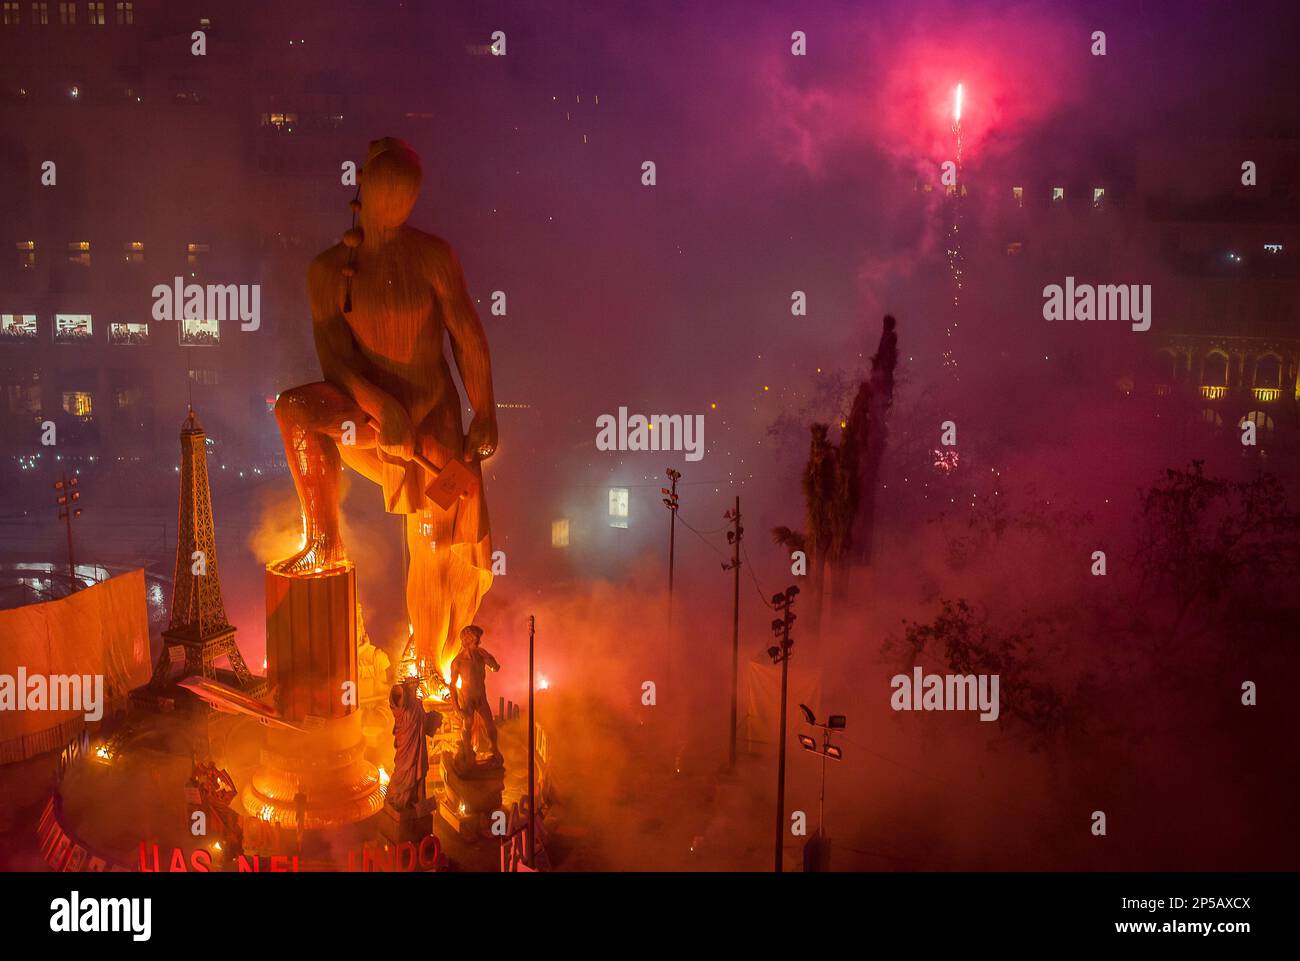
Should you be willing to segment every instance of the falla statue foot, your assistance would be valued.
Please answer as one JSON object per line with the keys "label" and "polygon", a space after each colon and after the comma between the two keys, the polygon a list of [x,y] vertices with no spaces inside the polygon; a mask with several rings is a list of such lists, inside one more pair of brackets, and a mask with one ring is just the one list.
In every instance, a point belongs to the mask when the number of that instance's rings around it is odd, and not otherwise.
{"label": "falla statue foot", "polygon": [[346,551],[341,543],[325,538],[317,538],[306,545],[299,552],[272,565],[271,569],[276,573],[294,576],[304,576],[345,569],[350,564]]}

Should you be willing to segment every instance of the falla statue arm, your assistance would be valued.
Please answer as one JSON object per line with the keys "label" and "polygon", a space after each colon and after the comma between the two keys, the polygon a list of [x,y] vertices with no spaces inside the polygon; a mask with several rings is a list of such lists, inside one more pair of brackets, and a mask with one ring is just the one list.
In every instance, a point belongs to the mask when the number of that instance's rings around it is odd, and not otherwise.
{"label": "falla statue arm", "polygon": [[486,459],[496,452],[498,441],[497,423],[488,346],[485,332],[472,302],[459,261],[449,244],[439,243],[437,261],[432,270],[432,285],[442,311],[458,370],[474,415],[468,431],[465,447],[465,460]]}

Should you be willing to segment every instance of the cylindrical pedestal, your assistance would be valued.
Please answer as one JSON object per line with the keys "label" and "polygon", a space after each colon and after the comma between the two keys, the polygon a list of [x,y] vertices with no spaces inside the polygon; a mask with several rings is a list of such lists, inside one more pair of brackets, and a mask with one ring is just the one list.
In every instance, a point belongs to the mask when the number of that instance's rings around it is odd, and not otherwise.
{"label": "cylindrical pedestal", "polygon": [[260,765],[240,796],[246,814],[293,829],[299,822],[299,792],[302,796],[302,827],[307,830],[361,821],[377,813],[384,804],[377,769],[364,759],[365,743],[361,732],[359,715],[355,714],[314,724],[305,734],[277,728],[269,729]]}
{"label": "cylindrical pedestal", "polygon": [[[300,725],[306,717],[337,718],[354,712],[358,703],[357,678],[356,585],[355,568],[350,564],[320,574],[286,575],[267,567],[266,602],[268,681],[275,691],[279,713],[285,720]],[[345,703],[344,684],[351,681],[352,696]]]}
{"label": "cylindrical pedestal", "polygon": [[359,821],[379,812],[384,800],[376,768],[364,759],[365,744],[358,712],[355,569],[349,565],[318,574],[286,575],[267,568],[267,644],[268,678],[275,692],[279,715],[304,731],[270,727],[259,767],[240,795],[247,815],[293,828],[301,819],[304,830]]}

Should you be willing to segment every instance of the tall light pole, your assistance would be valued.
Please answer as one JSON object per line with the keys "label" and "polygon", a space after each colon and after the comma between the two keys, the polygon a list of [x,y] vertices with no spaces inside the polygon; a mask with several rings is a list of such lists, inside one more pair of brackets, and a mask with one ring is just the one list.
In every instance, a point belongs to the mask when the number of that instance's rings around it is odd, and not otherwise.
{"label": "tall light pole", "polygon": [[801,747],[806,751],[821,756],[821,786],[819,798],[818,843],[818,854],[824,856],[827,842],[824,831],[824,809],[826,759],[842,760],[843,756],[842,749],[837,745],[830,744],[830,730],[842,730],[846,728],[846,715],[830,715],[825,724],[819,723],[814,713],[805,704],[800,704],[800,709],[806,723],[822,730],[822,742],[819,746],[815,738],[801,733],[798,737]]}
{"label": "tall light pole", "polygon": [[79,481],[76,476],[69,478],[65,471],[59,481],[54,482],[53,487],[58,493],[56,504],[60,507],[59,519],[65,520],[66,528],[68,556],[68,567],[70,579],[70,593],[77,590],[72,528],[72,520],[81,516],[82,510],[74,505],[80,500]]}
{"label": "tall light pole", "polygon": [[731,561],[722,565],[724,571],[731,569],[734,573],[733,596],[733,637],[728,768],[734,770],[737,750],[738,673],[739,602],[740,596],[740,554],[743,531],[741,524],[740,499],[737,494],[734,509],[723,516],[733,522],[733,530],[728,532],[727,537],[733,548],[733,557]]}
{"label": "tall light pole", "polygon": [[661,492],[664,496],[662,502],[670,512],[670,544],[668,578],[668,625],[669,639],[671,644],[675,549],[675,523],[679,505],[678,501],[677,484],[682,474],[671,468],[667,468],[666,475],[671,481],[671,488],[661,488]]}
{"label": "tall light pole", "polygon": [[[667,640],[669,647],[669,680],[671,691],[670,698],[677,699],[679,692],[677,683],[680,673],[673,629],[674,572],[675,562],[675,524],[679,505],[677,491],[677,484],[682,474],[671,468],[667,468],[666,475],[671,481],[671,488],[661,488],[662,502],[670,513],[670,534],[668,578]],[[680,773],[682,746],[685,738],[683,734],[678,738],[673,764],[676,773]],[[674,704],[679,710],[681,702],[675,700]]]}
{"label": "tall light pole", "polygon": [[529,728],[528,743],[528,781],[529,815],[527,851],[527,861],[529,868],[536,870],[535,853],[536,826],[535,822],[536,810],[535,785],[535,739],[536,725],[534,713],[535,703],[535,616],[529,615],[529,672],[528,717]]}
{"label": "tall light pole", "polygon": [[779,643],[769,648],[768,653],[774,664],[781,664],[780,726],[777,790],[777,803],[774,846],[774,869],[777,874],[783,871],[783,844],[785,827],[784,806],[785,784],[788,666],[793,643],[790,633],[790,628],[796,618],[792,611],[793,602],[799,591],[797,586],[789,586],[783,594],[775,594],[772,599],[772,607],[783,615],[771,621],[772,630]]}

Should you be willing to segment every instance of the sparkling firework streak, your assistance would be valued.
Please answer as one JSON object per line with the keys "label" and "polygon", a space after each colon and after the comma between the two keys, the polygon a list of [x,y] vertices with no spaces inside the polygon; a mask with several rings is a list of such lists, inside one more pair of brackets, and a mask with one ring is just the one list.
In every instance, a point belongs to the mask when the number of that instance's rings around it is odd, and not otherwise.
{"label": "sparkling firework streak", "polygon": [[964,87],[960,82],[954,91],[952,130],[955,138],[956,160],[958,179],[950,197],[951,213],[947,242],[947,254],[950,277],[953,284],[953,311],[945,333],[948,342],[943,351],[943,365],[956,374],[957,364],[954,347],[952,343],[958,323],[957,313],[960,295],[963,285],[963,262],[960,243],[960,195],[964,185],[961,175],[963,145],[962,128],[962,117],[964,97]]}
{"label": "sparkling firework streak", "polygon": [[964,95],[963,85],[959,83],[956,88],[954,95],[953,120],[952,128],[956,139],[956,151],[957,163],[959,167],[962,159],[962,114]]}

